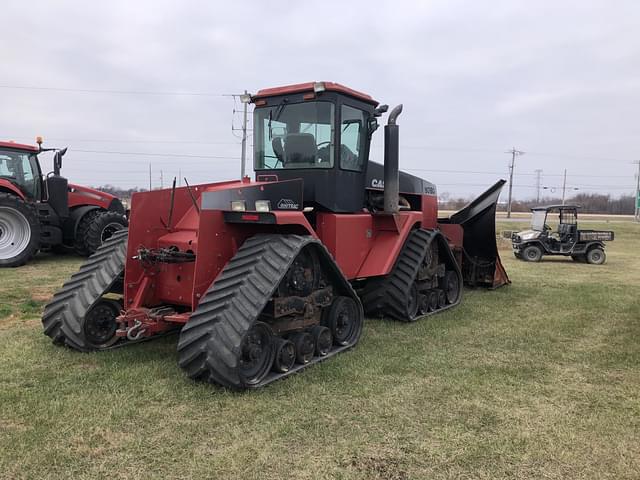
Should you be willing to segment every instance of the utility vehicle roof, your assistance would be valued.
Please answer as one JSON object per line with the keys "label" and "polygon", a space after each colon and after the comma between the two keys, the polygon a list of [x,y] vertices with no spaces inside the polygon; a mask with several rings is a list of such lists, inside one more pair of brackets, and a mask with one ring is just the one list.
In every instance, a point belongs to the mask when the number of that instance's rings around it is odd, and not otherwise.
{"label": "utility vehicle roof", "polygon": [[567,204],[565,205],[556,205],[540,206],[531,208],[532,211],[547,211],[555,209],[561,210],[566,209],[577,209],[581,208],[580,205],[575,205]]}

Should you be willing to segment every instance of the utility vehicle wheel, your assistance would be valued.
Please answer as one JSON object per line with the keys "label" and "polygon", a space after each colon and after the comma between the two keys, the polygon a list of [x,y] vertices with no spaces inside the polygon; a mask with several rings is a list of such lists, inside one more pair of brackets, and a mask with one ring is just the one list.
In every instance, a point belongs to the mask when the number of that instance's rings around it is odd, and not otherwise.
{"label": "utility vehicle wheel", "polygon": [[40,227],[35,209],[15,195],[0,193],[0,267],[14,267],[22,265],[29,261],[39,249]]}
{"label": "utility vehicle wheel", "polygon": [[123,306],[117,301],[104,298],[94,304],[86,314],[84,319],[83,326],[84,334],[87,341],[91,347],[98,349],[106,348],[116,343],[119,339],[115,334],[118,327],[116,320]]}
{"label": "utility vehicle wheel", "polygon": [[86,232],[85,245],[89,255],[93,254],[105,241],[112,237],[114,233],[127,228],[128,223],[125,217],[117,212],[107,211],[101,211],[91,221]]}
{"label": "utility vehicle wheel", "polygon": [[446,303],[449,304],[455,303],[458,300],[460,291],[460,283],[458,277],[455,272],[451,271],[445,273],[444,286],[446,297]]}
{"label": "utility vehicle wheel", "polygon": [[523,250],[522,255],[524,260],[532,262],[539,262],[541,259],[543,254],[541,248],[535,245],[529,245]]}
{"label": "utility vehicle wheel", "polygon": [[362,318],[359,307],[354,300],[348,297],[341,296],[336,298],[331,305],[323,313],[323,322],[331,331],[335,345],[344,346],[349,345],[359,334],[362,322]]}
{"label": "utility vehicle wheel", "polygon": [[275,352],[273,334],[270,327],[265,323],[256,321],[243,338],[240,347],[239,372],[247,385],[254,385],[259,383],[271,369],[274,360]]}
{"label": "utility vehicle wheel", "polygon": [[587,254],[586,259],[588,263],[593,264],[600,265],[604,263],[606,259],[605,253],[603,249],[596,247],[589,250]]}

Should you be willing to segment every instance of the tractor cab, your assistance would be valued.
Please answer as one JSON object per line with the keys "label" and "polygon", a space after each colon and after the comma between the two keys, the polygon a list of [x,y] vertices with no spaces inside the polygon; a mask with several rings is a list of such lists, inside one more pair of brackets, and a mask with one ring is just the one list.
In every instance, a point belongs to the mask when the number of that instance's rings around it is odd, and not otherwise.
{"label": "tractor cab", "polygon": [[41,173],[37,155],[39,150],[29,145],[16,144],[11,142],[0,142],[0,184],[4,184],[7,189],[13,187],[21,192],[25,197],[38,200],[40,199],[42,187],[41,182]]}
{"label": "tractor cab", "polygon": [[[377,118],[387,109],[369,96],[333,82],[310,82],[290,86],[260,90],[252,99],[254,105],[254,168],[257,180],[265,181],[302,179],[304,205],[327,211],[338,212],[355,212],[363,209],[365,198],[365,186],[371,134],[378,128]],[[283,204],[273,207],[282,208],[287,206]]]}

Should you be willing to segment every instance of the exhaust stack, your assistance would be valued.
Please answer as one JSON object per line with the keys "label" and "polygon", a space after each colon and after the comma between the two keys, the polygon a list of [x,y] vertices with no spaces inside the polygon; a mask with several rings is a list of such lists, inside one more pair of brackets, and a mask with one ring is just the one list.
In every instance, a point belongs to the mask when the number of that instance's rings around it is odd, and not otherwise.
{"label": "exhaust stack", "polygon": [[397,118],[401,113],[403,108],[402,103],[393,109],[389,115],[387,124],[384,128],[385,132],[384,155],[384,211],[387,213],[397,213],[399,208],[399,127],[396,122]]}

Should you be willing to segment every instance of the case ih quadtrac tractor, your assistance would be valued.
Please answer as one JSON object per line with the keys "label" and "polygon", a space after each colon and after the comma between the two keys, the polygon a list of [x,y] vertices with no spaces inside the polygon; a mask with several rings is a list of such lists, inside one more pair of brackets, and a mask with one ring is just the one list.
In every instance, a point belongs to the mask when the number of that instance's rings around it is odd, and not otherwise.
{"label": "case ih quadtrac tractor", "polygon": [[386,108],[367,95],[332,82],[311,83],[261,90],[251,99],[254,104],[254,159],[255,181],[243,180],[174,188],[133,194],[129,232],[117,232],[79,269],[46,306],[43,316],[44,331],[55,343],[85,352],[123,346],[178,330],[177,361],[189,377],[235,389],[257,388],[349,349],[360,339],[364,316],[387,317],[407,322],[454,307],[461,301],[463,284],[494,288],[509,282],[498,256],[495,234],[495,205],[504,180],[447,220],[438,220],[435,185],[398,170],[399,106],[391,110],[385,130],[384,166],[368,160],[370,140]]}
{"label": "case ih quadtrac tractor", "polygon": [[[22,265],[29,261],[38,250],[60,250],[73,248],[78,253],[85,256],[94,253],[99,246],[116,231],[126,228],[127,222],[122,203],[114,196],[97,190],[68,183],[67,179],[59,175],[65,149],[43,149],[38,137],[38,147],[10,142],[0,142],[0,267],[13,267]],[[55,151],[53,171],[43,178],[38,155],[46,151]]]}
{"label": "case ih quadtrac tractor", "polygon": [[[551,205],[532,208],[531,229],[512,234],[512,246],[515,257],[527,261],[538,262],[546,255],[553,255],[570,256],[574,261],[595,264],[603,264],[606,260],[604,241],[614,241],[614,231],[578,230],[577,212],[580,207],[576,205]],[[558,223],[557,231],[553,232],[547,221],[550,216],[555,216]]]}

